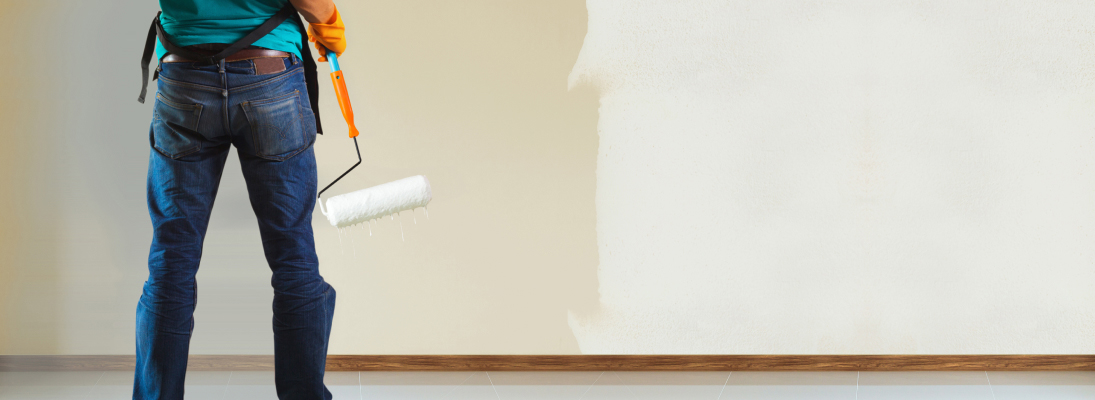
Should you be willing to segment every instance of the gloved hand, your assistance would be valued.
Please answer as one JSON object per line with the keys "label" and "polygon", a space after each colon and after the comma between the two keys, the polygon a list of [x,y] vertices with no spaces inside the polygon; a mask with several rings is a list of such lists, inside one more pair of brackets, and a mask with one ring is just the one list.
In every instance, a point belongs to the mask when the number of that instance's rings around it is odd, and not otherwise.
{"label": "gloved hand", "polygon": [[346,48],[345,27],[336,6],[330,20],[325,23],[310,23],[307,32],[310,41],[315,43],[315,47],[319,52],[319,56],[318,61],[323,62],[327,61],[325,55],[327,50],[333,51],[337,56],[341,56]]}

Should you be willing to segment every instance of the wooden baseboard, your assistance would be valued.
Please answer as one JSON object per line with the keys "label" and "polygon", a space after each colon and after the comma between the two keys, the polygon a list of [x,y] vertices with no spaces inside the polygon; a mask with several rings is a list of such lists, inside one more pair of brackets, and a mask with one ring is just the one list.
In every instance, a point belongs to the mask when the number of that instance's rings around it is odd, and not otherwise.
{"label": "wooden baseboard", "polygon": [[[1095,371],[1095,355],[328,355],[327,371],[987,371]],[[0,355],[0,371],[74,371],[89,370],[132,371],[135,364],[134,356],[113,355]],[[190,370],[235,370],[242,371],[273,370],[273,356],[251,355],[191,355],[188,362]]]}

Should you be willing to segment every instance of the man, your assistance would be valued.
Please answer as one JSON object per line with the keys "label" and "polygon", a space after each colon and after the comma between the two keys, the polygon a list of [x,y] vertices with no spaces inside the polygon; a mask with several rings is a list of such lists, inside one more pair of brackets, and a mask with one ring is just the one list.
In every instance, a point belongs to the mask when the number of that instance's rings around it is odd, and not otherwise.
{"label": "man", "polygon": [[[158,80],[149,139],[151,146],[147,184],[147,200],[154,231],[148,264],[149,274],[137,307],[136,342],[137,361],[133,399],[182,400],[197,291],[195,279],[210,213],[230,146],[236,147],[253,209],[257,217],[265,255],[273,274],[273,319],[276,389],[280,400],[329,400],[333,397],[322,382],[336,291],[319,275],[311,222],[317,187],[316,165],[312,145],[320,128],[308,89],[317,87],[313,78],[306,84],[305,65],[315,75],[305,36],[316,42],[316,49],[329,49],[339,55],[346,48],[343,24],[332,0],[159,0],[162,13],[150,31],[146,59],[150,57],[159,23],[159,40],[155,41]],[[308,21],[307,35],[297,12]],[[224,50],[237,43],[243,50]],[[225,59],[211,56],[232,51]],[[246,39],[252,31],[262,36]]]}

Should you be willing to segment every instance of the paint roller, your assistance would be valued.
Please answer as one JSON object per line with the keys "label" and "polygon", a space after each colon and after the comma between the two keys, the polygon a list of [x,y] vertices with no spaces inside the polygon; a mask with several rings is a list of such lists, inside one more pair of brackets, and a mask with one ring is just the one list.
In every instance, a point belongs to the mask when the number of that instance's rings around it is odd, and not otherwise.
{"label": "paint roller", "polygon": [[381,217],[426,206],[432,198],[431,188],[425,176],[418,175],[328,198],[325,207],[321,198],[322,194],[360,164],[362,160],[357,140],[358,131],[354,123],[353,112],[344,78],[335,53],[328,50],[325,52],[331,71],[331,75],[340,108],[349,128],[349,137],[353,139],[358,158],[357,162],[332,182],[318,192],[317,199],[320,203],[321,212],[326,216],[332,225],[340,228],[357,224]]}

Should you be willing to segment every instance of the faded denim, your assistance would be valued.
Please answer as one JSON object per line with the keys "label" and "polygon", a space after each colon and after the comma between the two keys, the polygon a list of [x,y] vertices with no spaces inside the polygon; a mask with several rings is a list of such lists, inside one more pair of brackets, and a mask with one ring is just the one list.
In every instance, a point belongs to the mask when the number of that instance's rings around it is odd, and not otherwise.
{"label": "faded denim", "polygon": [[276,389],[280,400],[330,400],[333,396],[322,383],[336,292],[319,274],[311,223],[317,188],[316,164],[313,149],[316,129],[299,58],[285,58],[286,71],[257,76],[252,61],[222,62],[218,65],[196,66],[191,63],[161,63],[149,138],[151,146],[147,179],[147,203],[154,231],[148,263],[149,274],[136,310],[136,364],[133,399],[182,400],[190,339],[194,326],[193,314],[197,299],[196,275],[211,211],[230,145],[237,149],[252,207],[257,217],[265,255],[273,274],[273,321]]}

